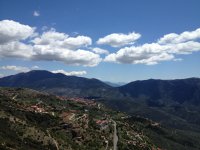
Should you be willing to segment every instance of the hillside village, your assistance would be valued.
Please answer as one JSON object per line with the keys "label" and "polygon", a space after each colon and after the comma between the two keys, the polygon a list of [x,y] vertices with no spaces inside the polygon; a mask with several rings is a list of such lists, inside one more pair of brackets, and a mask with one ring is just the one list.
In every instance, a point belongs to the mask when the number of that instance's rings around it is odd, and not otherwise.
{"label": "hillside village", "polygon": [[[104,106],[104,105],[91,100],[80,98],[69,98],[54,96],[27,89],[7,89],[5,88],[0,90],[1,107],[3,108],[0,112],[0,119],[6,121],[2,126],[12,121],[12,124],[8,126],[10,131],[15,132],[17,140],[21,141],[21,145],[25,144],[26,145],[29,140],[34,141],[39,145],[45,149],[51,147],[50,149],[79,149],[80,147],[83,149],[87,149],[87,147],[98,147],[98,149],[113,149],[114,139],[114,126],[113,124],[115,121],[117,129],[116,129],[118,141],[116,141],[118,149],[133,149],[137,147],[139,149],[146,149],[150,148],[159,149],[154,145],[150,141],[143,133],[137,123],[131,125],[128,121],[131,117],[119,112],[112,111]],[[2,148],[3,147],[15,148],[20,146],[15,143],[10,145],[3,139],[0,140]],[[153,125],[150,121],[146,120],[146,124]]]}

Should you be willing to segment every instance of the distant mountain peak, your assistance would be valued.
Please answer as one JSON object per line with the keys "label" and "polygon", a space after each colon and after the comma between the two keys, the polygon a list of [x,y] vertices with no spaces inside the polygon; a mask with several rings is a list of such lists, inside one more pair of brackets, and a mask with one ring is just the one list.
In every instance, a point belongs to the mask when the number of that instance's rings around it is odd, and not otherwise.
{"label": "distant mountain peak", "polygon": [[19,87],[30,88],[42,91],[44,91],[58,95],[74,96],[85,97],[97,97],[108,96],[115,93],[116,94],[118,93],[116,89],[114,89],[110,86],[99,80],[94,78],[90,79],[82,77],[72,76],[67,76],[63,74],[59,73],[54,73],[44,70],[32,70],[32,71],[24,73],[20,73],[15,75],[5,77],[0,79],[0,86],[5,87]]}

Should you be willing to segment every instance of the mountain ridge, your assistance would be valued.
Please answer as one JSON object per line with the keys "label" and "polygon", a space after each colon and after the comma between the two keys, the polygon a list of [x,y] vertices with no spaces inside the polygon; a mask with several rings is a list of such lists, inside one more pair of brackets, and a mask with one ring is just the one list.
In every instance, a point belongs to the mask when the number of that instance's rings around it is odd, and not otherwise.
{"label": "mountain ridge", "polygon": [[2,78],[0,78],[0,86],[5,87],[23,87],[30,88],[55,94],[57,95],[75,97],[102,97],[102,96],[106,97],[112,94],[113,95],[117,95],[116,97],[120,95],[117,90],[113,88],[105,83],[99,80],[94,78],[90,79],[82,77],[72,76],[67,76],[63,74],[59,73],[54,74],[48,71],[40,70],[34,70],[36,71],[32,71],[25,73],[21,73],[14,75],[9,76]]}
{"label": "mountain ridge", "polygon": [[[89,79],[89,78],[73,76],[67,76],[61,73],[54,73],[44,70],[35,70],[25,73],[21,73],[1,78],[0,79],[0,86],[5,87],[23,87],[30,88],[51,93],[62,96],[87,97],[105,98],[106,97],[119,99],[117,98],[125,98],[136,99],[141,96],[145,97],[149,97],[151,99],[157,100],[161,98],[168,98],[167,96],[171,96],[169,98],[173,98],[177,102],[177,91],[180,91],[178,94],[178,102],[184,102],[179,99],[183,97],[184,101],[191,95],[197,98],[193,103],[199,103],[198,100],[200,96],[198,95],[198,91],[200,87],[200,78],[195,78],[195,77],[183,79],[164,80],[158,79],[153,79],[141,80],[133,81],[122,86],[117,87],[113,87],[100,80],[93,78]],[[181,96],[181,89],[184,90],[183,95],[185,96]],[[198,89],[196,93],[193,92],[195,88]],[[188,87],[190,87],[190,91],[188,91]]]}
{"label": "mountain ridge", "polygon": [[127,94],[133,98],[137,98],[142,95],[144,96],[148,96],[148,99],[155,100],[164,99],[162,98],[168,99],[172,99],[177,102],[182,103],[189,100],[189,99],[194,98],[193,104],[198,103],[199,105],[200,101],[200,79],[198,78],[188,78],[184,79],[164,80],[153,79],[138,81],[131,82],[123,86],[119,87],[119,91],[123,93],[124,95],[128,95]]}

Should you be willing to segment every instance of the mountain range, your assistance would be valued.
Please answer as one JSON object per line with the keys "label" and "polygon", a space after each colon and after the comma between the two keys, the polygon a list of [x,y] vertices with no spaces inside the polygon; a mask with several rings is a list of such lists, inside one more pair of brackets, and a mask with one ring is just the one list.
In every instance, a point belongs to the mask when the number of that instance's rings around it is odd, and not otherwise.
{"label": "mountain range", "polygon": [[73,97],[88,97],[93,98],[106,97],[110,95],[115,96],[117,97],[119,93],[116,89],[101,81],[96,79],[89,79],[81,77],[73,76],[67,76],[63,74],[59,73],[54,74],[48,71],[40,70],[34,70],[36,71],[32,71],[25,73],[20,73],[16,75],[8,76],[0,79],[0,86],[5,87],[23,87],[35,89],[41,91],[50,92],[48,93],[59,95]]}
{"label": "mountain range", "polygon": [[200,78],[194,78],[171,80],[157,80],[153,79],[138,81],[131,82],[122,86],[117,87],[113,87],[99,80],[94,78],[90,79],[82,77],[72,76],[67,76],[63,74],[59,73],[52,73],[48,71],[40,70],[35,70],[25,73],[21,73],[1,78],[0,79],[0,87],[23,87],[35,89],[41,91],[49,92],[49,93],[58,95],[74,97],[85,97],[104,98],[108,97],[113,98],[130,98],[134,100],[139,99],[144,99],[148,101],[149,105],[164,105],[164,103],[169,101],[174,103],[184,104],[182,103],[187,103],[195,105],[200,105]]}
{"label": "mountain range", "polygon": [[[35,71],[31,71],[26,73],[20,73],[16,75],[8,76],[0,79],[0,87],[20,87],[29,88],[40,91],[56,95],[68,97],[80,97],[94,100],[103,103],[107,106],[115,110],[125,112],[130,115],[143,117],[158,122],[164,126],[173,130],[173,135],[169,136],[168,133],[166,138],[172,139],[181,145],[189,146],[192,149],[199,149],[200,137],[200,79],[198,78],[179,79],[171,80],[162,80],[152,79],[140,81],[134,81],[119,87],[113,87],[99,80],[73,76],[66,76],[59,73],[55,74],[47,71],[39,70]],[[162,142],[166,140],[161,138]]]}

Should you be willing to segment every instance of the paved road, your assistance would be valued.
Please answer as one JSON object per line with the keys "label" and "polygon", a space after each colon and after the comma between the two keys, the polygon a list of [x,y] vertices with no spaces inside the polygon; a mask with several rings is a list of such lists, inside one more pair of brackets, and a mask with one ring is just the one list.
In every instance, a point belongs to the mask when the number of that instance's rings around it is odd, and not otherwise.
{"label": "paved road", "polygon": [[73,112],[72,114],[69,118],[69,120],[72,120],[75,116],[75,114]]}
{"label": "paved road", "polygon": [[117,147],[118,139],[116,126],[118,125],[116,123],[113,119],[112,121],[114,124],[114,129],[113,142],[113,150],[117,150]]}
{"label": "paved road", "polygon": [[109,142],[108,141],[104,141],[106,142],[106,146],[105,150],[109,149],[108,148]]}
{"label": "paved road", "polygon": [[58,144],[56,140],[52,137],[48,130],[46,130],[48,135],[53,141],[56,147],[56,150],[59,150]]}

